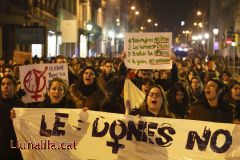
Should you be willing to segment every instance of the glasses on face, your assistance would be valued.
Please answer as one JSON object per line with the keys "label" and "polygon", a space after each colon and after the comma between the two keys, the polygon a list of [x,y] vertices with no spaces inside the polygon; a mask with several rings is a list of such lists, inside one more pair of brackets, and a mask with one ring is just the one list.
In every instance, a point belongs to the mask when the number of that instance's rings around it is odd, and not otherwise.
{"label": "glasses on face", "polygon": [[152,97],[156,96],[154,97],[162,97],[162,94],[160,93],[149,92],[148,95],[148,96]]}

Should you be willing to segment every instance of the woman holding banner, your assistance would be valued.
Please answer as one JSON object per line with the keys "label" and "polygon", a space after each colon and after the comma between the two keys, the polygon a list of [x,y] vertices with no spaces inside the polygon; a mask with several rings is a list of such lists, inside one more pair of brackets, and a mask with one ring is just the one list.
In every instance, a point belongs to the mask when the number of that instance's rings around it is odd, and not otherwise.
{"label": "woman holding banner", "polygon": [[44,101],[40,103],[37,107],[40,108],[75,108],[75,105],[73,101],[71,100],[69,92],[66,84],[63,79],[59,78],[53,78],[49,84],[48,91],[47,93],[46,93]]}
{"label": "woman holding banner", "polygon": [[132,110],[130,114],[133,115],[147,116],[154,117],[173,117],[173,115],[169,113],[168,108],[168,104],[166,96],[164,91],[162,87],[158,85],[154,85],[149,88],[149,89],[143,103],[141,104],[139,109],[136,109]]}

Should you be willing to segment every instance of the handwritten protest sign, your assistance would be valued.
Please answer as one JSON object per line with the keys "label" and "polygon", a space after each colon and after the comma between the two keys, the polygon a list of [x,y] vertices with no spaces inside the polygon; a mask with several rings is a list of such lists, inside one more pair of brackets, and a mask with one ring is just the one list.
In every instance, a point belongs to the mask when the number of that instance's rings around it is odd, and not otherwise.
{"label": "handwritten protest sign", "polygon": [[13,57],[13,62],[16,62],[18,64],[24,64],[25,61],[28,60],[31,62],[32,60],[32,53],[28,52],[21,51],[15,50],[14,50]]}
{"label": "handwritten protest sign", "polygon": [[138,69],[171,69],[172,67],[171,56],[172,34],[173,33],[167,32],[161,32],[157,33],[126,33],[124,41],[124,49],[126,52],[126,57],[125,61],[124,61],[127,68]]}
{"label": "handwritten protest sign", "polygon": [[19,108],[15,108],[17,117],[13,121],[15,130],[18,140],[16,143],[12,143],[12,148],[20,148],[25,160],[43,159],[74,160],[87,160],[91,159],[100,160],[153,160],[157,159],[164,160],[211,160],[240,159],[240,154],[239,150],[240,142],[239,138],[240,134],[240,126],[233,124],[215,123],[209,122],[188,120],[164,118],[146,117],[141,117],[119,114],[90,111],[83,111],[80,109],[40,109],[36,108],[32,109]]}
{"label": "handwritten protest sign", "polygon": [[26,93],[26,95],[22,97],[22,100],[26,103],[43,101],[44,97],[44,95],[46,92],[48,88],[49,81],[56,77],[64,79],[68,85],[68,67],[66,63],[56,64],[58,63],[54,64],[37,64],[20,66],[19,68],[20,72],[20,77],[21,87]]}

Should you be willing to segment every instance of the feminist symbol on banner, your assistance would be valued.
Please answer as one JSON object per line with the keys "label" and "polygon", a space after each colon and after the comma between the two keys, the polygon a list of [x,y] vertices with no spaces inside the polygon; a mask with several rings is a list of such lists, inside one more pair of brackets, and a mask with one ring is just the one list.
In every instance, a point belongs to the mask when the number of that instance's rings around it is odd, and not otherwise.
{"label": "feminist symbol on banner", "polygon": [[[42,72],[39,70],[34,69],[29,71],[24,78],[24,82],[23,80],[24,86],[25,88],[28,92],[34,94],[30,97],[36,100],[34,101],[37,101],[39,97],[40,99],[42,95],[40,94],[39,93],[43,91],[43,90],[46,86],[46,76],[43,75],[46,73],[46,72],[48,68],[49,67],[45,67],[45,70]],[[42,86],[40,86],[40,81],[43,81]],[[35,83],[34,83],[31,81],[35,78]],[[33,77],[34,75],[35,77]]]}

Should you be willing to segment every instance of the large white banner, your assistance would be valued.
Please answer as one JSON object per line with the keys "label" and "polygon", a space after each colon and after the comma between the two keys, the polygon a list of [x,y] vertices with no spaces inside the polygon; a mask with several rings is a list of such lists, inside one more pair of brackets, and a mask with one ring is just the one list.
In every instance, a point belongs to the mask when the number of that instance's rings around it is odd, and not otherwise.
{"label": "large white banner", "polygon": [[170,32],[158,32],[156,33],[127,33],[125,34],[124,43],[124,51],[126,51],[126,58],[124,62],[127,68],[140,69],[171,69],[172,67],[172,63],[171,59],[172,51],[171,47],[172,45],[172,33]]}
{"label": "large white banner", "polygon": [[119,114],[89,111],[85,112],[80,109],[31,109],[15,108],[17,117],[13,120],[15,131],[18,139],[17,144],[12,143],[12,148],[20,148],[25,160],[87,160],[91,159],[98,160],[157,160],[221,160],[228,159],[235,160],[240,159],[240,127],[239,125],[186,120],[162,118],[141,117]]}
{"label": "large white banner", "polygon": [[21,88],[22,90],[23,88],[26,93],[26,95],[22,97],[22,100],[26,103],[35,102],[39,102],[43,101],[44,97],[44,95],[48,89],[49,81],[56,77],[61,78],[66,81],[67,85],[68,83],[68,68],[67,63],[54,63],[52,64],[42,64],[24,65],[19,67],[20,72],[20,76]]}

